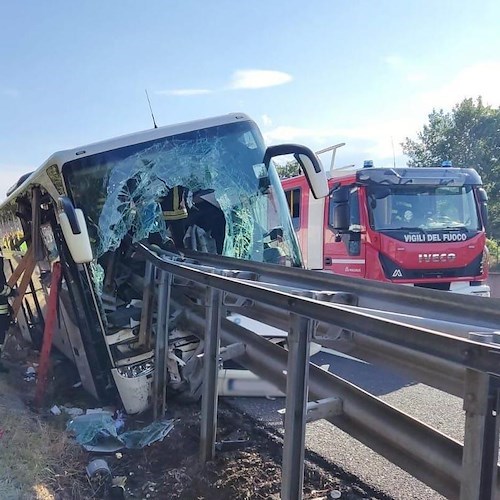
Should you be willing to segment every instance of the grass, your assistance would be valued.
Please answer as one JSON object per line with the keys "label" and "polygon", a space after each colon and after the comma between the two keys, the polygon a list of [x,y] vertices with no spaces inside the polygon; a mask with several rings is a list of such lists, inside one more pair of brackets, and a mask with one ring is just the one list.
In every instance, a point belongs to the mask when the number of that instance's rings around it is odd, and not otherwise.
{"label": "grass", "polygon": [[[86,459],[85,454],[78,445],[72,442],[65,432],[43,421],[41,417],[26,409],[20,410],[6,383],[0,377],[0,449],[0,490],[2,500],[52,500],[90,498],[85,472]],[[13,398],[13,404],[9,404],[9,397]]]}

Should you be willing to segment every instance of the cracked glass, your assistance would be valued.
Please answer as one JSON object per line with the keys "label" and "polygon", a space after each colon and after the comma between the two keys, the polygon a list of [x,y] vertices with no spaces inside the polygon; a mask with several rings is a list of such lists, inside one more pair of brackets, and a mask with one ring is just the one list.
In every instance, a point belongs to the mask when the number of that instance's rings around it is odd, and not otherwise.
{"label": "cracked glass", "polygon": [[[116,250],[127,235],[133,242],[144,241],[167,242],[171,237],[175,241],[175,227],[182,227],[182,237],[175,242],[194,250],[216,252],[230,257],[298,266],[302,262],[289,215],[285,197],[273,164],[267,169],[262,162],[265,150],[261,135],[253,122],[245,121],[202,129],[131,145],[68,162],[63,167],[63,173],[75,206],[83,210],[88,224],[94,255],[97,259],[107,252]],[[171,193],[183,214],[182,224],[169,222],[163,202]]]}

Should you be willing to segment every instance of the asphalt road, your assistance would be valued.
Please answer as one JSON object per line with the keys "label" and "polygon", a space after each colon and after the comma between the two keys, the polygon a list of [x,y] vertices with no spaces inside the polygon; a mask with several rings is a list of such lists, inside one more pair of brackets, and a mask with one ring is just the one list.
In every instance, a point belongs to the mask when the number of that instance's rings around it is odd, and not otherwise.
{"label": "asphalt road", "polygon": [[[331,372],[354,383],[399,409],[417,418],[453,438],[463,442],[465,417],[462,407],[462,400],[422,384],[413,382],[394,373],[357,360],[330,352],[319,352],[311,360],[320,366],[328,365]],[[345,471],[354,475],[368,485],[395,499],[402,500],[418,499],[425,500],[442,499],[443,497],[399,468],[324,420],[308,424],[306,436],[306,444],[307,448],[332,462]],[[282,424],[277,415],[277,410],[284,407],[284,399],[269,400],[264,398],[231,398],[231,404],[258,420],[262,421],[282,431]]]}

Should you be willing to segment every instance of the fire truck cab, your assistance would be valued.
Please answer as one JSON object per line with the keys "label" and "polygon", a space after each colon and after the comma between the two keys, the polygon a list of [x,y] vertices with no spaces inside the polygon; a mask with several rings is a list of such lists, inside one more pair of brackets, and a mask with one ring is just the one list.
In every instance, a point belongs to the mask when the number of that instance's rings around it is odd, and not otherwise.
{"label": "fire truck cab", "polygon": [[303,176],[282,180],[296,232],[307,267],[350,276],[478,295],[489,296],[489,288],[486,284],[487,274],[486,228],[487,222],[487,197],[480,177],[474,169],[465,169],[448,166],[423,168],[374,168],[372,162],[365,162],[363,169],[352,167],[331,170],[329,182],[330,194],[326,199],[314,199]]}

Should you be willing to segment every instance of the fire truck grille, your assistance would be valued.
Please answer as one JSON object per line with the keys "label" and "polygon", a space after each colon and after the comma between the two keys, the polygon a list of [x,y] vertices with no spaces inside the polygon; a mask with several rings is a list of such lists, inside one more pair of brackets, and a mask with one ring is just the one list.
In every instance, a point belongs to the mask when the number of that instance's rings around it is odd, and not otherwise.
{"label": "fire truck grille", "polygon": [[409,269],[401,267],[385,255],[379,253],[380,262],[385,274],[387,278],[394,281],[401,280],[434,279],[439,279],[469,277],[473,278],[482,275],[482,254],[480,254],[466,266],[450,268],[418,269]]}

